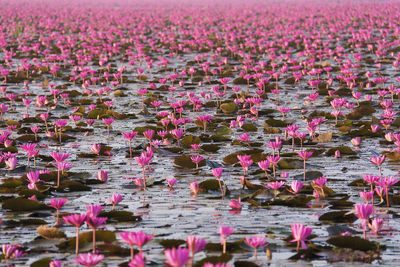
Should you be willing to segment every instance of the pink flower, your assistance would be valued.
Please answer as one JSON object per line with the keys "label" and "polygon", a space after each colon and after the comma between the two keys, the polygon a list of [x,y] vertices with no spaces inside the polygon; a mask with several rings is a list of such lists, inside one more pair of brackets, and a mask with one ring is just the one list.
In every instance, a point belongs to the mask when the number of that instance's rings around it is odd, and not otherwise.
{"label": "pink flower", "polygon": [[192,235],[191,235],[187,237],[187,244],[188,248],[192,255],[192,257],[197,253],[201,251],[206,246],[206,242],[205,239],[197,238],[196,236]]}
{"label": "pink flower", "polygon": [[99,205],[95,205],[91,204],[93,205],[86,205],[87,215],[89,217],[95,217],[99,215],[103,209],[103,207]]}
{"label": "pink flower", "polygon": [[291,225],[293,240],[289,241],[290,242],[297,242],[297,251],[299,250],[300,242],[303,249],[306,249],[307,247],[305,243],[305,242],[307,238],[311,233],[312,232],[312,228],[306,227],[302,224],[291,224]]}
{"label": "pink flower", "polygon": [[140,251],[142,250],[143,246],[147,243],[152,240],[153,236],[154,235],[148,235],[143,232],[143,231],[140,231],[136,232],[127,232],[119,233],[120,236],[128,245],[133,246],[135,245],[139,247]]}
{"label": "pink flower", "polygon": [[215,168],[211,170],[213,171],[212,172],[213,176],[217,178],[218,179],[220,179],[221,176],[223,171],[223,168]]}
{"label": "pink flower", "polygon": [[169,265],[169,266],[174,267],[182,267],[186,265],[186,264],[189,260],[189,250],[185,248],[179,247],[178,248],[166,249],[164,252],[166,258]]}
{"label": "pink flower", "polygon": [[371,157],[370,161],[375,165],[377,166],[381,166],[384,162],[386,158],[386,156],[384,155],[380,156],[379,155]]}
{"label": "pink flower", "polygon": [[98,254],[100,255],[95,254],[87,253],[83,254],[79,254],[77,258],[74,258],[74,261],[79,264],[90,267],[94,266],[100,262],[104,259],[104,255]]}
{"label": "pink flower", "polygon": [[191,191],[194,195],[197,195],[199,190],[199,184],[197,182],[193,182],[189,184],[189,187]]}
{"label": "pink flower", "polygon": [[240,210],[241,208],[241,202],[240,197],[237,199],[233,199],[229,202],[228,206],[234,210]]}
{"label": "pink flower", "polygon": [[74,225],[75,227],[79,227],[85,222],[87,215],[85,214],[71,214],[73,215],[65,216],[63,218],[64,222],[68,224]]}
{"label": "pink flower", "polygon": [[312,156],[313,152],[311,151],[299,151],[297,152],[300,157],[304,160],[306,160]]}
{"label": "pink flower", "polygon": [[291,187],[292,193],[296,194],[300,192],[301,188],[303,187],[303,183],[299,181],[295,180],[293,182],[292,180]]}
{"label": "pink flower", "polygon": [[91,152],[97,155],[99,155],[101,151],[101,144],[93,144],[90,149],[91,149]]}
{"label": "pink flower", "polygon": [[50,152],[50,156],[54,158],[53,159],[57,162],[62,162],[66,160],[70,155],[69,153],[64,153]]}
{"label": "pink flower", "polygon": [[177,180],[173,178],[169,178],[171,179],[166,179],[166,181],[169,187],[171,188],[176,184]]}
{"label": "pink flower", "polygon": [[245,243],[256,250],[259,248],[262,248],[268,245],[268,242],[267,242],[265,237],[263,236],[254,236],[250,238],[246,237],[245,239]]}
{"label": "pink flower", "polygon": [[108,173],[107,172],[103,170],[99,170],[97,176],[96,175],[97,180],[104,182],[107,182],[108,177]]}
{"label": "pink flower", "polygon": [[234,230],[234,228],[232,227],[226,226],[222,226],[219,228],[220,238],[221,244],[224,244],[226,240],[226,238],[232,234]]}
{"label": "pink flower", "polygon": [[369,228],[374,232],[376,233],[374,234],[378,234],[380,230],[381,230],[383,226],[383,222],[384,222],[382,218],[374,218],[371,223],[368,223]]}
{"label": "pink flower", "polygon": [[144,254],[142,253],[137,253],[128,265],[130,266],[128,267],[145,267],[146,264]]}

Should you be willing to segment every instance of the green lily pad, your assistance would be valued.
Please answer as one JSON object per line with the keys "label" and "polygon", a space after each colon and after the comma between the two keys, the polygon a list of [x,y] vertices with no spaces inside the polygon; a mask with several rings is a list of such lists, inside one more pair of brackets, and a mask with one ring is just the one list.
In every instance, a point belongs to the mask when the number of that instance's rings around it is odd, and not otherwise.
{"label": "green lily pad", "polygon": [[285,127],[289,124],[285,122],[285,121],[273,119],[274,118],[270,118],[270,119],[265,120],[265,124],[266,124],[270,127],[275,127],[280,128]]}
{"label": "green lily pad", "polygon": [[335,246],[341,248],[349,248],[354,250],[369,251],[376,251],[379,247],[378,243],[374,242],[355,236],[336,236],[330,238],[326,241],[327,243]]}
{"label": "green lily pad", "polygon": [[[211,191],[215,191],[220,190],[220,188],[218,180],[214,179],[207,179],[209,180],[202,181],[199,185],[200,192],[207,192],[211,190]],[[224,184],[222,180],[221,182],[221,186],[225,185]]]}
{"label": "green lily pad", "polygon": [[90,191],[91,189],[91,188],[78,181],[68,180],[63,180],[65,181],[61,181],[60,184],[59,188],[55,189],[59,192],[71,192],[86,191]]}
{"label": "green lily pad", "polygon": [[175,239],[165,239],[167,240],[162,240],[158,243],[162,246],[167,249],[168,248],[170,248],[177,247],[186,243],[186,241],[185,240]]}
{"label": "green lily pad", "polygon": [[319,221],[330,221],[338,223],[352,223],[357,220],[357,217],[353,214],[348,214],[347,215],[348,211],[331,211],[333,212],[328,212],[323,214],[319,217]]}
{"label": "green lily pad", "polygon": [[338,147],[333,147],[329,148],[327,152],[326,153],[327,156],[331,156],[334,155],[336,150],[339,150],[342,156],[343,155],[354,155],[358,154],[349,147],[347,146],[340,146]]}
{"label": "green lily pad", "polygon": [[[96,230],[96,242],[112,242],[116,240],[116,236],[115,233],[107,230]],[[92,231],[87,231],[89,232],[84,232],[79,234],[79,244],[81,245],[89,243],[93,242],[92,241],[93,235]],[[61,249],[70,249],[75,248],[76,241],[76,237],[73,237],[66,241],[59,244],[58,247]]]}
{"label": "green lily pad", "polygon": [[114,210],[112,211],[107,211],[109,212],[102,211],[99,215],[99,217],[107,217],[108,219],[108,223],[111,219],[111,221],[126,222],[133,222],[140,221],[142,220],[141,216],[133,216],[135,215],[131,212],[127,211],[120,211]]}
{"label": "green lily pad", "polygon": [[219,135],[228,135],[232,133],[230,132],[232,132],[230,128],[225,126],[221,126],[221,127],[216,128],[216,134]]}
{"label": "green lily pad", "polygon": [[[102,244],[96,244],[96,249],[100,250],[102,254],[106,255],[107,256],[114,256],[125,257],[130,256],[130,249],[121,247],[121,246],[116,245],[108,243],[104,243]],[[139,252],[138,250],[134,249],[134,252],[135,254]]]}
{"label": "green lily pad", "polygon": [[229,261],[233,258],[233,255],[224,253],[226,254],[222,254],[219,256],[213,256],[207,257],[198,262],[197,261],[194,265],[194,267],[200,267],[204,265],[206,263],[210,263],[214,264],[221,263],[226,263]]}
{"label": "green lily pad", "polygon": [[201,147],[202,150],[206,152],[210,152],[213,153],[217,152],[220,148],[220,145],[212,144],[203,144]]}
{"label": "green lily pad", "polygon": [[39,235],[46,239],[57,239],[64,238],[66,237],[65,233],[61,230],[55,227],[50,227],[46,225],[40,225],[36,230]]}
{"label": "green lily pad", "polygon": [[180,142],[181,142],[184,147],[186,148],[190,148],[192,144],[200,144],[201,141],[199,137],[191,135],[187,135],[183,137]]}
{"label": "green lily pad", "polygon": [[243,125],[242,128],[245,132],[257,132],[258,130],[257,126],[253,124],[247,123]]}
{"label": "green lily pad", "polygon": [[230,114],[234,113],[237,109],[237,104],[233,103],[234,102],[230,102],[228,103],[224,103],[220,105],[221,110],[226,114]]}
{"label": "green lily pad", "polygon": [[29,266],[31,267],[48,267],[50,263],[53,259],[49,257],[45,257],[47,258],[43,258],[34,262]]}
{"label": "green lily pad", "polygon": [[[228,155],[223,158],[223,162],[226,164],[230,165],[239,162],[239,161],[237,158],[238,155],[251,155],[253,161],[257,162],[265,159],[265,155],[262,154],[263,150],[259,149],[251,149],[253,150],[248,150],[238,151]],[[255,160],[257,159],[258,161]]]}
{"label": "green lily pad", "polygon": [[23,198],[15,198],[11,199],[8,199],[3,201],[2,206],[3,209],[6,209],[14,211],[25,211],[42,210],[51,209],[51,208],[44,204],[40,202]]}
{"label": "green lily pad", "polygon": [[303,168],[303,161],[296,159],[284,158],[286,159],[281,159],[278,161],[278,165],[279,169],[298,169]]}
{"label": "green lily pad", "polygon": [[[175,165],[180,168],[187,169],[192,169],[196,168],[196,164],[191,160],[191,156],[189,155],[184,155],[186,154],[175,157],[174,162]],[[204,158],[203,160],[199,162],[198,166],[201,167],[206,165],[206,162]]]}
{"label": "green lily pad", "polygon": [[48,223],[46,221],[41,219],[32,218],[30,219],[23,219],[18,221],[14,220],[9,220],[5,222],[6,226],[9,227],[23,226],[34,225],[40,225]]}
{"label": "green lily pad", "polygon": [[308,208],[307,203],[313,199],[313,197],[311,196],[299,195],[297,196],[292,196],[285,198],[279,198],[272,201],[268,201],[267,203],[263,203],[261,204],[262,206],[271,205],[275,205],[291,207],[299,207]]}

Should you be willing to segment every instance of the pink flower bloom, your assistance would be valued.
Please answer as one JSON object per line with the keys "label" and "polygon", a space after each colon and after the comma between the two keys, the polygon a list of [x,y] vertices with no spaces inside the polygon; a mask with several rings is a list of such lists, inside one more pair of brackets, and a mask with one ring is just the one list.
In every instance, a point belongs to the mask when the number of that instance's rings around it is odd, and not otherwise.
{"label": "pink flower bloom", "polygon": [[177,180],[173,178],[169,178],[171,179],[166,179],[166,181],[169,187],[171,188],[176,184]]}
{"label": "pink flower bloom", "polygon": [[99,155],[101,151],[101,144],[93,144],[90,149],[91,149],[91,152],[97,155]]}
{"label": "pink flower bloom", "polygon": [[139,133],[132,131],[134,132],[122,132],[121,134],[129,141],[130,141]]}
{"label": "pink flower bloom", "polygon": [[54,158],[53,159],[57,162],[62,162],[66,160],[70,155],[69,153],[64,153],[50,152],[50,156]]}
{"label": "pink flower bloom", "polygon": [[166,249],[164,252],[166,258],[169,265],[169,266],[174,267],[182,267],[186,265],[186,264],[189,260],[189,250],[185,248],[179,247],[178,248]]}
{"label": "pink flower bloom", "polygon": [[9,167],[9,170],[14,170],[18,161],[17,158],[13,157],[9,158],[5,161],[6,165]]}
{"label": "pink flower bloom", "polygon": [[382,218],[374,218],[371,223],[368,223],[369,228],[374,232],[376,233],[374,234],[378,234],[380,230],[381,230],[383,226],[383,222],[384,222]]}
{"label": "pink flower bloom", "polygon": [[51,207],[52,207],[58,210],[59,209],[61,209],[65,204],[65,203],[69,200],[65,199],[59,198],[61,199],[52,199],[50,200],[50,204],[47,205]]}
{"label": "pink flower bloom", "polygon": [[189,187],[191,191],[194,195],[197,195],[199,190],[199,184],[197,182],[193,182],[189,184]]}
{"label": "pink flower bloom", "polygon": [[213,176],[217,178],[218,179],[220,179],[221,176],[223,171],[223,168],[215,168],[211,170],[213,171],[212,172]]}
{"label": "pink flower bloom", "polygon": [[374,210],[374,208],[372,204],[356,204],[355,207],[357,217],[362,220],[362,226],[364,231],[364,235],[365,237],[366,225],[367,227],[367,222]]}
{"label": "pink flower bloom", "polygon": [[303,249],[306,249],[307,247],[305,243],[305,242],[307,238],[311,233],[312,232],[312,228],[306,227],[302,224],[291,224],[291,225],[293,240],[289,241],[290,242],[297,242],[297,251],[299,250],[300,242]]}
{"label": "pink flower bloom", "polygon": [[107,172],[103,170],[99,170],[97,176],[96,175],[97,180],[104,182],[107,182],[108,178],[108,174]]}
{"label": "pink flower bloom", "polygon": [[302,158],[304,160],[306,160],[312,156],[313,152],[311,151],[299,151],[297,152],[301,159]]}
{"label": "pink flower bloom", "polygon": [[377,166],[381,166],[384,162],[386,158],[386,156],[384,155],[380,156],[379,155],[371,157],[370,161],[375,165]]}
{"label": "pink flower bloom", "polygon": [[226,240],[226,238],[232,234],[234,230],[234,228],[232,227],[226,226],[222,226],[219,228],[220,238],[221,244],[224,244]]}
{"label": "pink flower bloom", "polygon": [[111,197],[105,202],[111,204],[112,204],[113,208],[114,209],[117,204],[123,200],[123,196],[119,194],[115,193],[113,193]]}
{"label": "pink flower bloom", "polygon": [[356,147],[358,147],[359,146],[361,142],[361,138],[360,137],[356,137],[352,139],[351,138],[351,143]]}
{"label": "pink flower bloom", "polygon": [[206,247],[206,243],[205,239],[197,238],[196,236],[192,235],[191,235],[187,237],[187,244],[188,248],[191,253],[192,257],[197,253],[204,249],[205,245]]}
{"label": "pink flower bloom", "polygon": [[142,253],[137,253],[128,265],[130,266],[128,267],[145,267],[146,264],[144,254]]}
{"label": "pink flower bloom", "polygon": [[98,255],[96,254],[87,253],[83,254],[79,254],[77,258],[74,258],[74,261],[79,264],[86,266],[91,267],[96,265],[104,259],[104,255],[98,254]]}
{"label": "pink flower bloom", "polygon": [[95,205],[91,204],[93,205],[86,205],[87,215],[89,217],[96,217],[100,214],[103,209],[103,207],[99,205]]}
{"label": "pink flower bloom", "polygon": [[293,182],[292,180],[291,187],[292,193],[296,194],[300,192],[301,188],[303,187],[303,183],[299,181],[295,180]]}
{"label": "pink flower bloom", "polygon": [[139,247],[140,250],[142,250],[143,246],[151,240],[152,240],[153,236],[154,235],[146,235],[143,231],[139,231],[137,232],[127,232],[119,233],[120,236],[128,245],[133,246],[135,245]]}
{"label": "pink flower bloom", "polygon": [[234,210],[240,210],[241,208],[241,202],[240,197],[237,199],[233,199],[229,202],[228,206]]}
{"label": "pink flower bloom", "polygon": [[65,216],[63,218],[64,222],[68,224],[74,225],[75,227],[79,227],[85,222],[87,215],[85,214],[71,214],[73,215]]}
{"label": "pink flower bloom", "polygon": [[263,236],[254,236],[250,238],[246,237],[245,239],[245,243],[256,250],[260,248],[262,248],[268,245],[268,242],[267,242],[265,237]]}

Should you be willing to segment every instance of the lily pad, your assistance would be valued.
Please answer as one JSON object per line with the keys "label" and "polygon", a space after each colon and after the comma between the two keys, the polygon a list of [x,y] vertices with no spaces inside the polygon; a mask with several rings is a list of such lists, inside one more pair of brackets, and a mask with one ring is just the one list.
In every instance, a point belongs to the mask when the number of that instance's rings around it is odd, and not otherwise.
{"label": "lily pad", "polygon": [[194,265],[194,267],[201,267],[206,263],[218,264],[219,263],[226,263],[232,259],[233,257],[233,255],[224,253],[226,254],[222,254],[219,256],[213,256],[207,257],[198,262],[197,261]]}
{"label": "lily pad", "polygon": [[53,259],[49,257],[45,257],[47,258],[43,258],[34,262],[29,266],[31,267],[48,267],[50,263]]}
{"label": "lily pad", "polygon": [[[215,191],[220,190],[220,188],[218,180],[214,179],[207,179],[209,180],[202,181],[199,185],[200,192],[207,192],[211,190],[211,191]],[[223,186],[224,185],[223,181],[221,181],[221,185]]]}
{"label": "lily pad", "polygon": [[357,217],[353,214],[348,214],[347,215],[348,211],[331,211],[333,212],[328,212],[323,214],[319,217],[319,221],[330,221],[338,223],[352,223],[357,220]]}
{"label": "lily pad", "polygon": [[131,212],[127,211],[120,211],[115,210],[111,211],[107,211],[109,212],[102,211],[99,215],[99,217],[107,217],[108,219],[108,223],[111,219],[111,221],[126,222],[131,222],[142,221],[141,216],[133,216],[135,215]]}
{"label": "lily pad", "polygon": [[51,209],[51,208],[44,204],[40,202],[23,198],[15,198],[11,199],[8,199],[3,201],[2,206],[3,209],[6,209],[14,211],[25,211],[42,210]]}
{"label": "lily pad", "polygon": [[333,147],[329,148],[327,152],[326,153],[327,156],[331,156],[334,155],[336,150],[339,150],[342,156],[343,155],[354,155],[358,154],[349,147],[347,146],[340,146],[338,147]]}
{"label": "lily pad", "polygon": [[[191,156],[189,155],[180,155],[175,158],[174,163],[177,166],[184,169],[192,169],[196,168],[196,164],[191,160]],[[206,165],[206,162],[204,158],[203,160],[199,162],[198,166],[201,167]]]}
{"label": "lily pad", "polygon": [[90,191],[91,189],[91,188],[78,181],[69,180],[65,180],[60,182],[60,186],[57,189],[58,192],[71,192],[86,191]]}
{"label": "lily pad", "polygon": [[166,249],[169,248],[177,247],[186,243],[186,241],[185,240],[175,239],[165,239],[167,240],[162,240],[158,243]]}
{"label": "lily pad", "polygon": [[247,123],[243,125],[242,128],[245,132],[257,132],[258,129],[256,125],[248,123]]}
{"label": "lily pad", "polygon": [[237,109],[237,105],[235,103],[231,102],[229,103],[224,103],[220,105],[221,110],[226,114],[230,114],[234,113]]}
{"label": "lily pad", "polygon": [[46,225],[40,225],[36,230],[39,235],[46,239],[54,239],[65,238],[66,236],[64,232],[59,229],[55,227],[50,227]]}
{"label": "lily pad", "polygon": [[355,250],[367,251],[371,250],[376,251],[379,247],[378,243],[373,242],[356,236],[336,236],[328,239],[326,242],[337,247],[344,248],[349,248]]}
{"label": "lily pad", "polygon": [[34,219],[23,219],[18,221],[12,220],[6,221],[5,223],[7,227],[25,226],[32,225],[39,225],[48,223],[45,220],[33,218]]}
{"label": "lily pad", "polygon": [[285,127],[289,124],[285,122],[285,121],[273,119],[274,118],[270,118],[270,119],[265,120],[265,124],[266,124],[270,127],[275,127],[280,128]]}

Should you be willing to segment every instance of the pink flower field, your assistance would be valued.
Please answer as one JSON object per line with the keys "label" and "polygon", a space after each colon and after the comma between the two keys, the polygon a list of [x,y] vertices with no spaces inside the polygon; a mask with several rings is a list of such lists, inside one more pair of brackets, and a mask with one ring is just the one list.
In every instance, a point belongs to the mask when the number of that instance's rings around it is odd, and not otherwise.
{"label": "pink flower field", "polygon": [[400,1],[244,0],[197,1],[183,0],[142,1],[114,0],[0,0],[0,224],[0,266],[117,266],[224,267],[337,265],[366,266],[398,266],[400,234],[400,86]]}

